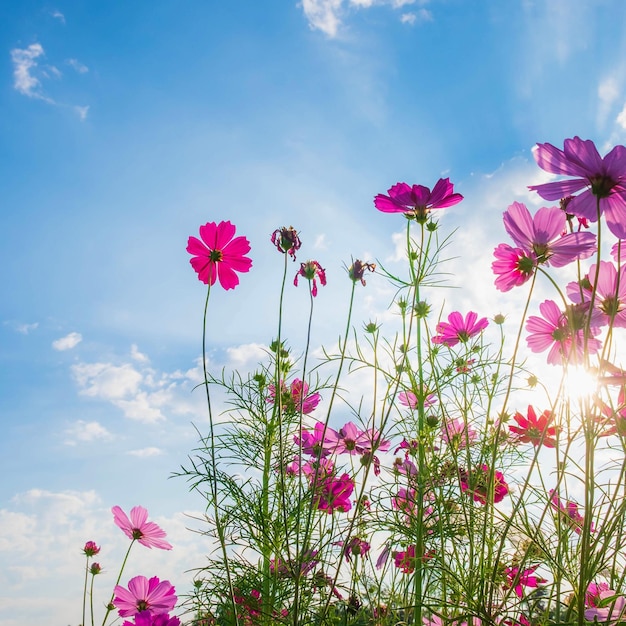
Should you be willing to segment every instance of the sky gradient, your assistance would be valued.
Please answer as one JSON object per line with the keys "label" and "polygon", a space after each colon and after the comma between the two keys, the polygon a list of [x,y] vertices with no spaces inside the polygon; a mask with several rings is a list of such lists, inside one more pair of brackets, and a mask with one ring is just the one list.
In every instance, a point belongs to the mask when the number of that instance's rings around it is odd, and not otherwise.
{"label": "sky gradient", "polygon": [[[354,257],[394,265],[403,219],[375,211],[372,198],[400,181],[432,187],[439,177],[449,177],[466,200],[442,213],[442,226],[458,230],[454,240],[453,283],[465,288],[441,295],[446,306],[473,307],[486,316],[516,311],[516,295],[505,298],[494,289],[490,266],[494,246],[506,240],[500,215],[514,199],[541,207],[526,187],[548,179],[533,163],[532,146],[541,141],[561,146],[567,136],[594,140],[602,152],[626,139],[626,4],[620,0],[529,0],[469,3],[464,0],[304,0],[66,3],[27,0],[5,7],[0,25],[1,63],[0,176],[0,420],[0,457],[0,626],[40,623],[75,626],[80,622],[82,547],[88,539],[103,545],[101,589],[110,590],[126,543],[112,522],[111,507],[143,505],[166,531],[174,550],[165,554],[138,547],[124,576],[159,574],[184,592],[209,545],[187,529],[204,504],[180,478],[169,478],[185,461],[206,421],[202,396],[197,393],[204,289],[189,266],[186,241],[207,221],[231,220],[250,241],[254,266],[235,291],[214,294],[209,335],[210,366],[252,368],[275,333],[282,260],[268,241],[276,227],[294,225],[304,241],[302,259],[316,257],[327,270],[329,284],[318,295],[314,344],[335,341],[342,327],[349,288],[343,267]],[[386,320],[392,295],[378,276],[358,295],[359,319]],[[301,287],[290,291],[285,329],[300,350],[309,294]]]}

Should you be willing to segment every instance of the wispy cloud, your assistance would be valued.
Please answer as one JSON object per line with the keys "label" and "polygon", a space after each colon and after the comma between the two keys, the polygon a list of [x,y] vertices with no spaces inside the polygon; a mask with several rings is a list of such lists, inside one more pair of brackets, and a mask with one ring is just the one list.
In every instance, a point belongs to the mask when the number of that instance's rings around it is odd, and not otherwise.
{"label": "wispy cloud", "polygon": [[64,14],[62,13],[58,10],[54,10],[50,13],[53,18],[59,20],[62,24],[66,24],[66,20]]}
{"label": "wispy cloud", "polygon": [[81,74],[87,73],[89,70],[89,68],[74,58],[66,59],[66,64],[70,65],[75,71]]}
{"label": "wispy cloud", "polygon": [[14,48],[11,52],[11,57],[13,64],[14,88],[20,93],[28,97],[40,99],[53,104],[53,100],[44,95],[40,80],[33,74],[38,66],[38,59],[45,54],[42,46],[38,43],[34,43],[23,49],[19,48]]}
{"label": "wispy cloud", "polygon": [[71,426],[64,431],[67,438],[64,443],[71,446],[75,446],[81,443],[90,443],[96,441],[110,441],[115,437],[104,427],[100,423],[96,421],[87,422],[82,420],[78,420]]}
{"label": "wispy cloud", "polygon": [[141,449],[132,450],[127,453],[130,455],[135,456],[139,458],[146,458],[158,456],[162,455],[163,451],[159,448],[155,447],[149,447]]}
{"label": "wispy cloud", "polygon": [[59,351],[63,351],[67,350],[72,349],[78,345],[82,340],[82,335],[77,332],[72,332],[67,335],[52,342],[52,346],[55,350]]}
{"label": "wispy cloud", "polygon": [[29,323],[25,323],[13,321],[4,321],[2,325],[9,326],[13,330],[21,334],[28,335],[31,331],[36,330],[39,326],[39,322]]}

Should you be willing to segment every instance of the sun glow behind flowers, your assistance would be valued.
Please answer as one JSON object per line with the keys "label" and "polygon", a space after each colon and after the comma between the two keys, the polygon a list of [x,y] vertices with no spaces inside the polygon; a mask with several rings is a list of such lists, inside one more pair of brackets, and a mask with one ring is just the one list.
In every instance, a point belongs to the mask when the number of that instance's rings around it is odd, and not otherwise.
{"label": "sun glow behind flowers", "polygon": [[580,404],[590,401],[597,394],[598,388],[598,380],[597,376],[593,371],[581,366],[569,366],[564,374],[563,381],[565,396],[572,402]]}

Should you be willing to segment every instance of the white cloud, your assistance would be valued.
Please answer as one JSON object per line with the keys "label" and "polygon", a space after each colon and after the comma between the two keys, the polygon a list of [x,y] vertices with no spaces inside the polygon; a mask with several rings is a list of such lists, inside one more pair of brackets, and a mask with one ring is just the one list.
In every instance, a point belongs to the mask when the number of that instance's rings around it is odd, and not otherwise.
{"label": "white cloud", "polygon": [[66,23],[65,15],[58,10],[55,10],[51,12],[51,16],[54,18],[59,20],[62,24]]}
{"label": "white cloud", "polygon": [[30,44],[26,49],[16,48],[10,51],[13,64],[14,88],[20,93],[26,96],[44,100],[51,103],[53,102],[42,93],[40,80],[32,73],[38,67],[37,59],[44,55],[44,50],[40,43]]}
{"label": "white cloud", "polygon": [[80,62],[76,59],[75,58],[71,58],[66,60],[66,63],[71,66],[74,70],[81,74],[86,73],[89,71],[88,67]]}
{"label": "white cloud", "polygon": [[149,359],[146,355],[140,352],[136,344],[131,344],[131,357],[136,361],[143,363],[148,363]]}
{"label": "white cloud", "polygon": [[78,345],[82,340],[82,335],[77,332],[72,332],[67,335],[52,342],[52,346],[55,350],[59,351],[63,351],[67,350],[72,349]]}
{"label": "white cloud", "polygon": [[327,239],[326,238],[326,234],[321,234],[316,237],[316,238],[314,242],[313,247],[315,250],[324,250],[328,249]]}
{"label": "white cloud", "polygon": [[31,323],[23,323],[12,321],[4,321],[2,325],[8,326],[16,332],[22,334],[27,335],[33,330],[37,329],[39,325],[39,322]]}
{"label": "white cloud", "polygon": [[66,445],[75,446],[81,443],[90,443],[97,440],[104,441],[109,441],[113,439],[113,435],[97,421],[86,422],[82,420],[79,420],[70,427],[65,430],[65,433],[68,438],[64,442]]}
{"label": "white cloud", "polygon": [[402,23],[407,23],[413,25],[416,21],[417,17],[415,13],[403,13],[400,18]]}
{"label": "white cloud", "polygon": [[621,111],[618,115],[616,119],[617,124],[623,129],[626,130],[626,104],[625,102],[624,106]]}
{"label": "white cloud", "polygon": [[226,351],[231,365],[236,368],[252,363],[256,364],[259,361],[266,360],[267,358],[268,347],[262,344],[256,343],[251,343],[229,348]]}
{"label": "white cloud", "polygon": [[73,107],[74,110],[78,115],[81,121],[84,121],[87,117],[90,106],[79,106],[77,105]]}
{"label": "white cloud", "polygon": [[617,79],[613,74],[603,79],[598,86],[598,97],[599,101],[598,110],[598,126],[603,127],[609,114],[620,95],[621,89]]}
{"label": "white cloud", "polygon": [[302,7],[305,15],[309,23],[310,28],[320,30],[331,38],[336,36],[340,25],[339,12],[341,8],[342,0],[302,0]]}
{"label": "white cloud", "polygon": [[140,391],[136,396],[130,399],[118,399],[113,403],[123,410],[127,418],[147,423],[153,423],[159,421],[165,420],[165,417],[159,408],[164,405],[167,399],[167,395],[160,392],[149,394],[144,391]]}
{"label": "white cloud", "polygon": [[162,450],[156,447],[148,447],[142,449],[132,450],[127,453],[130,455],[135,456],[139,458],[145,458],[157,456],[164,454]]}
{"label": "white cloud", "polygon": [[118,366],[108,363],[81,363],[72,366],[72,372],[75,379],[82,388],[81,393],[88,396],[102,398],[108,400],[116,400],[137,392],[143,376],[129,364]]}

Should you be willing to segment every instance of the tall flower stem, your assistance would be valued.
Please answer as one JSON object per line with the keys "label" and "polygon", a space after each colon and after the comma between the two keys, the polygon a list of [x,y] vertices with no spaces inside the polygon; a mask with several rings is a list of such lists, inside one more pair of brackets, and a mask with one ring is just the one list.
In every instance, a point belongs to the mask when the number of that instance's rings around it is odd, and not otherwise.
{"label": "tall flower stem", "polygon": [[[136,540],[132,539],[121,565],[119,573],[117,579],[115,583],[114,588],[119,584],[120,580],[131,550]],[[105,626],[108,617],[111,611],[114,609],[113,600],[115,596],[115,592],[113,591],[109,602],[107,605],[107,609],[101,626]]]}

